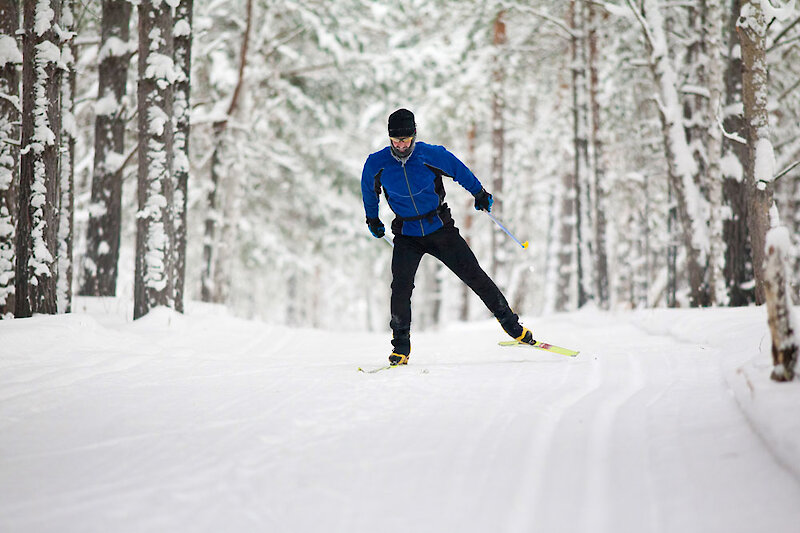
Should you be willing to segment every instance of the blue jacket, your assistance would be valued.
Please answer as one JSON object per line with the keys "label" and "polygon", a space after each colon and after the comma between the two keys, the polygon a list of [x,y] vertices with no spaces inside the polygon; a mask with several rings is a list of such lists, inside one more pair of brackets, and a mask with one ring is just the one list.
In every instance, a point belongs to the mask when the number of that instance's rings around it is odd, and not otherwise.
{"label": "blue jacket", "polygon": [[440,229],[451,219],[449,210],[444,202],[445,192],[442,177],[453,179],[473,195],[481,191],[482,185],[470,170],[457,158],[442,146],[416,142],[412,153],[403,164],[394,156],[389,146],[368,156],[363,169],[361,183],[363,202],[367,218],[377,218],[379,198],[382,189],[386,196],[388,204],[397,217],[392,224],[392,231],[396,234],[411,236],[424,236]]}

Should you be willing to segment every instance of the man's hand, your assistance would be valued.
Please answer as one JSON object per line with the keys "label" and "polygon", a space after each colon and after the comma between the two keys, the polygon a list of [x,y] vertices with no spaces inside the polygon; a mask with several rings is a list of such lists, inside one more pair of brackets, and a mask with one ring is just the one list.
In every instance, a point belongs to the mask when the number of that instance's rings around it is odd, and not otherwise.
{"label": "man's hand", "polygon": [[474,195],[475,199],[474,205],[476,210],[483,210],[490,213],[493,202],[493,198],[492,195],[482,188],[481,191]]}
{"label": "man's hand", "polygon": [[366,221],[370,231],[374,237],[379,238],[384,237],[385,233],[385,229],[384,225],[379,218],[367,218]]}

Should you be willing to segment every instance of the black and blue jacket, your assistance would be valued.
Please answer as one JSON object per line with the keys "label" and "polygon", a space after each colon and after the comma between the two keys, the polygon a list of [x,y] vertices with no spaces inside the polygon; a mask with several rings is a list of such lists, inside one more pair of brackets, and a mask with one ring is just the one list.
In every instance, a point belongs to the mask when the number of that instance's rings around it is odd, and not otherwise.
{"label": "black and blue jacket", "polygon": [[449,209],[444,201],[445,195],[443,177],[452,178],[474,196],[481,191],[482,185],[468,167],[442,146],[416,142],[412,153],[405,161],[395,158],[389,146],[368,156],[362,172],[361,186],[364,206],[367,218],[377,218],[380,193],[384,192],[389,206],[396,215],[391,227],[394,233],[409,236],[425,236],[440,229],[452,220]]}

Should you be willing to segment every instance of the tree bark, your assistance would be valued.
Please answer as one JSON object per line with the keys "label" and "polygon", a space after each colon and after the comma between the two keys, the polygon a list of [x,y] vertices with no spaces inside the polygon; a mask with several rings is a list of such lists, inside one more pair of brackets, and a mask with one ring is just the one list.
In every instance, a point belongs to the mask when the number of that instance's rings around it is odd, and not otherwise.
{"label": "tree bark", "polygon": [[16,288],[15,317],[28,317],[34,313],[57,314],[56,266],[59,193],[59,163],[58,148],[60,144],[61,122],[60,95],[61,86],[60,53],[60,42],[54,26],[60,23],[61,0],[24,2],[23,17],[23,77],[22,132],[20,169],[19,214],[16,249]]}
{"label": "tree bark", "polygon": [[127,0],[103,0],[102,5],[102,24],[98,71],[98,101],[96,107],[94,164],[87,236],[87,248],[83,263],[80,294],[88,296],[115,296],[118,270],[121,224],[121,201],[122,179],[121,166],[125,149],[125,108],[124,101],[127,84],[127,75],[131,54],[129,45],[130,31],[131,3]]}
{"label": "tree bark", "polygon": [[[755,290],[745,288],[747,283],[753,279],[752,260],[748,230],[747,194],[744,178],[745,169],[748,165],[749,155],[747,145],[724,137],[723,142],[723,152],[728,162],[725,168],[729,169],[724,177],[723,188],[724,202],[730,209],[730,217],[723,222],[723,236],[725,243],[725,266],[724,273],[731,306],[747,306],[755,301]],[[730,0],[729,21],[729,36],[725,77],[725,109],[737,109],[743,107],[742,98],[742,66],[741,55],[735,52],[740,43],[736,30],[736,24],[740,10],[740,0]],[[743,114],[739,112],[731,112],[722,118],[725,131],[743,138],[747,135]]]}
{"label": "tree bark", "polygon": [[17,186],[19,178],[19,148],[18,144],[20,132],[18,124],[20,120],[19,81],[18,65],[22,62],[22,56],[18,49],[16,41],[16,33],[19,28],[19,0],[0,0],[0,40],[7,50],[16,50],[15,56],[0,65],[0,319],[13,317],[15,304],[14,297],[15,229],[17,214]]}
{"label": "tree bark", "polygon": [[747,190],[748,222],[753,258],[753,266],[756,284],[755,293],[757,305],[765,302],[764,286],[765,239],[769,224],[769,211],[773,203],[773,187],[763,182],[758,182],[755,173],[758,145],[761,140],[768,140],[769,130],[767,102],[768,75],[765,49],[767,22],[758,0],[743,0],[740,19],[737,28],[741,43],[744,114],[745,123],[747,128],[748,156],[745,178]]}
{"label": "tree bark", "polygon": [[174,54],[176,67],[182,70],[182,75],[175,84],[175,102],[174,110],[176,123],[175,130],[175,219],[176,244],[174,261],[175,269],[175,309],[180,312],[184,311],[187,234],[187,211],[188,183],[190,171],[189,148],[190,122],[191,58],[193,0],[180,0],[176,12],[176,29],[174,43]]}
{"label": "tree bark", "polygon": [[139,53],[138,120],[139,142],[138,196],[136,266],[134,294],[134,319],[144,316],[155,306],[174,307],[174,269],[172,264],[174,241],[174,226],[172,218],[174,197],[172,172],[173,164],[173,84],[176,78],[173,61],[173,18],[170,6],[164,2],[142,1],[139,6]]}
{"label": "tree bark", "polygon": [[[64,70],[61,91],[62,120],[60,154],[60,188],[58,230],[58,261],[57,304],[59,313],[71,313],[72,303],[74,208],[74,165],[76,134],[75,109],[74,97],[76,88],[75,52],[74,38],[67,43],[63,43],[62,57]],[[74,12],[74,0],[66,0],[63,4],[62,29],[69,34],[75,29]]]}
{"label": "tree bark", "polygon": [[[507,42],[505,18],[506,14],[505,10],[501,8],[496,14],[493,25],[493,45],[495,57],[491,81],[492,115],[492,125],[491,129],[492,149],[491,179],[494,202],[493,208],[497,211],[502,211],[502,197],[504,186],[505,130],[504,117],[506,103],[504,90],[505,80],[504,59],[502,55]],[[492,253],[491,274],[495,278],[503,267],[504,260],[499,232],[493,231],[491,245]]]}
{"label": "tree bark", "polygon": [[603,309],[609,309],[609,280],[606,235],[607,222],[605,209],[606,204],[605,165],[601,132],[600,104],[598,99],[599,85],[598,66],[600,59],[598,40],[598,28],[602,26],[599,20],[598,8],[593,2],[589,7],[588,33],[589,67],[589,95],[591,114],[591,134],[590,138],[594,179],[594,204],[593,208],[594,216],[594,247],[595,293],[598,306]]}

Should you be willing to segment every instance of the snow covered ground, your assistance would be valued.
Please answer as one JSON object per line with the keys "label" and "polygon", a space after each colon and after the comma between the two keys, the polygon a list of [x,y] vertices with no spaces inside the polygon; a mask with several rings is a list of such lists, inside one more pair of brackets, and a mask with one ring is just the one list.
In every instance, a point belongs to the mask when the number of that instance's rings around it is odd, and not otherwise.
{"label": "snow covered ground", "polygon": [[771,383],[765,309],[657,310],[615,314],[589,311],[525,320],[539,338],[583,351],[575,360],[525,348],[499,348],[500,328],[491,321],[459,325],[442,331],[416,334],[410,366],[373,374],[358,373],[358,366],[381,366],[389,352],[387,334],[298,330],[233,319],[218,308],[196,305],[184,317],[161,309],[132,324],[128,307],[116,300],[80,299],[76,314],[0,322],[0,532],[140,532],[147,531],[402,532],[797,532],[800,522],[800,383]]}

